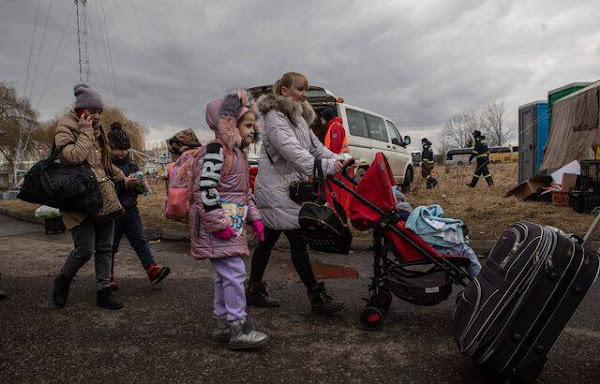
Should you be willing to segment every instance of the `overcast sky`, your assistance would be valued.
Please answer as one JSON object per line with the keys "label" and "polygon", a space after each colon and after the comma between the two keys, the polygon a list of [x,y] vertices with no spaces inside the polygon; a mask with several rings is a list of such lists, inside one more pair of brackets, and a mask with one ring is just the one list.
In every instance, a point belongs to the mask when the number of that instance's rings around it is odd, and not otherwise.
{"label": "overcast sky", "polygon": [[[271,84],[286,71],[297,71],[305,74],[311,84],[325,87],[351,104],[389,116],[416,145],[424,135],[432,139],[452,114],[496,100],[505,101],[507,123],[516,123],[518,105],[545,98],[549,90],[576,81],[594,81],[600,79],[600,0],[586,0],[406,1],[278,1],[272,0],[212,1],[88,0],[90,83],[103,94],[106,103],[122,107],[130,118],[148,125],[151,133],[150,141],[162,140],[181,128],[192,127],[201,138],[211,137],[203,117],[205,105],[232,87]],[[11,84],[23,95],[29,96],[44,120],[62,111],[73,101],[72,88],[79,78],[75,11],[72,0],[1,0],[0,8],[0,80]]]}

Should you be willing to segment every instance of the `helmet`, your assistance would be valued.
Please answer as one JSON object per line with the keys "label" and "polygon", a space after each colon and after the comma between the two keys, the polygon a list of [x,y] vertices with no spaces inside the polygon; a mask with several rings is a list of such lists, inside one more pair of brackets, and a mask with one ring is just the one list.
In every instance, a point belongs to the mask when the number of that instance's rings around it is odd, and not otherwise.
{"label": "helmet", "polygon": [[473,136],[476,138],[481,136],[481,132],[478,130],[476,130],[473,132]]}

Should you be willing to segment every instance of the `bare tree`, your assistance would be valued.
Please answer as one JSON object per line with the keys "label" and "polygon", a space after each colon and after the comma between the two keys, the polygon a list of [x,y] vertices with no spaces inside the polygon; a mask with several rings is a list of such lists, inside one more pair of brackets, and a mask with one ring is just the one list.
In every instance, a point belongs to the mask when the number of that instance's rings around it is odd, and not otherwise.
{"label": "bare tree", "polygon": [[483,133],[487,136],[489,146],[503,146],[513,139],[516,133],[514,125],[508,125],[504,123],[505,103],[502,101],[492,101],[483,107],[482,113],[483,129]]}
{"label": "bare tree", "polygon": [[480,111],[475,108],[468,108],[462,112],[451,116],[445,123],[441,135],[445,144],[449,148],[459,147],[460,148],[472,146],[472,135],[473,131],[481,129],[482,120]]}
{"label": "bare tree", "polygon": [[30,134],[37,128],[37,112],[31,105],[29,99],[19,97],[15,89],[11,86],[5,83],[0,82],[0,153],[8,165],[9,171],[13,171],[18,156],[26,157],[34,147],[26,148],[21,152],[20,150],[26,142],[30,139]]}

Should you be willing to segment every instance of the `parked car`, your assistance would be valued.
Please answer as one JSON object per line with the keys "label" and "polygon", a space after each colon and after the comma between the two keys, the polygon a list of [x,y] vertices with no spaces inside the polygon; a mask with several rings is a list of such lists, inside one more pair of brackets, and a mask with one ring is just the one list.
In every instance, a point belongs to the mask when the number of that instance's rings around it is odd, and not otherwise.
{"label": "parked car", "polygon": [[[326,107],[333,107],[337,110],[338,116],[342,118],[348,141],[350,153],[357,162],[355,177],[359,180],[373,160],[376,153],[383,152],[391,167],[396,183],[400,184],[404,190],[408,190],[414,174],[411,152],[407,147],[411,142],[409,136],[402,136],[399,130],[390,118],[365,109],[346,104],[343,99],[337,97],[327,89],[316,86],[310,86],[308,90],[308,100],[317,114]],[[321,124],[320,119],[316,119],[311,128],[318,138],[323,142],[326,132],[326,127]],[[272,86],[267,85],[248,89],[256,99],[263,94],[271,92]]]}

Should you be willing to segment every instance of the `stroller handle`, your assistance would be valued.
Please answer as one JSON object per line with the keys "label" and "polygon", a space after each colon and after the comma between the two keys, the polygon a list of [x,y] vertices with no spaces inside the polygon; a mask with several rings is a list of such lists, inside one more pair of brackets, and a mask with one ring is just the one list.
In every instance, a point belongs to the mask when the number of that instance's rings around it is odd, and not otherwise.
{"label": "stroller handle", "polygon": [[[340,173],[343,177],[349,181],[354,185],[358,185],[358,181],[348,174],[348,172],[349,168],[353,166],[356,162],[354,159],[349,159],[344,165]],[[335,175],[330,175],[326,177],[331,180],[335,179]]]}

